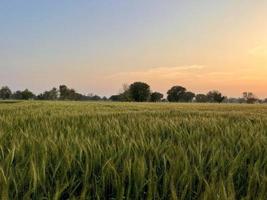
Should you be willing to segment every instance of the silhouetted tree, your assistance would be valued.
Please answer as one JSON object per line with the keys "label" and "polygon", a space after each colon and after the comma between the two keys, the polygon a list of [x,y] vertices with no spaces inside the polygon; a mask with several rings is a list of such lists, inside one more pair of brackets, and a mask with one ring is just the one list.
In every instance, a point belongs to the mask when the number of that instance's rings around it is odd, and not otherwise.
{"label": "silhouetted tree", "polygon": [[246,102],[246,103],[251,104],[252,104],[258,101],[258,98],[251,92],[243,92],[243,97]]}
{"label": "silhouetted tree", "polygon": [[164,95],[158,92],[154,92],[151,94],[150,101],[153,102],[158,102],[162,100],[160,99],[162,99]]}
{"label": "silhouetted tree", "polygon": [[105,95],[102,99],[103,101],[107,101],[108,99]]}
{"label": "silhouetted tree", "polygon": [[119,93],[118,95],[114,95],[110,96],[109,100],[110,99],[112,101],[121,101],[121,97]]}
{"label": "silhouetted tree", "polygon": [[8,88],[10,87],[4,86],[0,89],[0,99],[6,100],[4,99],[10,99],[10,98],[12,94],[11,90]]}
{"label": "silhouetted tree", "polygon": [[187,91],[189,92],[185,92],[184,95],[183,93],[180,100],[178,101],[183,102],[192,102],[194,97],[195,97],[195,94],[193,92]]}
{"label": "silhouetted tree", "polygon": [[209,102],[213,102],[220,103],[227,97],[223,96],[222,95],[219,91],[214,90],[209,92],[208,91],[207,97]]}
{"label": "silhouetted tree", "polygon": [[68,99],[69,94],[69,90],[66,85],[61,85],[59,86],[60,98],[61,100],[65,100]]}
{"label": "silhouetted tree", "polygon": [[149,100],[151,92],[150,91],[150,86],[148,84],[141,82],[136,82],[132,84],[131,84],[129,88],[129,91],[132,99],[137,102],[144,102]]}
{"label": "silhouetted tree", "polygon": [[185,92],[186,92],[186,88],[185,88],[181,86],[174,86],[169,90],[168,90],[167,94],[167,98],[169,102],[179,102],[182,98]]}
{"label": "silhouetted tree", "polygon": [[122,90],[119,95],[119,100],[120,98],[119,102],[120,101],[128,102],[133,100],[131,96],[130,89],[128,85],[127,84],[123,84],[122,89]]}
{"label": "silhouetted tree", "polygon": [[25,89],[25,90],[21,92],[21,99],[25,100],[34,99],[35,96],[34,93],[27,89]]}
{"label": "silhouetted tree", "polygon": [[17,100],[21,100],[22,98],[22,91],[18,90],[19,91],[14,92],[11,97],[13,99]]}
{"label": "silhouetted tree", "polygon": [[205,103],[209,101],[208,97],[204,94],[197,94],[195,99],[197,103],[198,102],[201,103]]}
{"label": "silhouetted tree", "polygon": [[82,95],[78,93],[75,93],[77,92],[73,89],[69,89],[66,85],[61,85],[59,86],[60,100],[79,100],[83,99],[83,95]]}
{"label": "silhouetted tree", "polygon": [[53,88],[49,91],[45,91],[45,92],[38,95],[37,98],[39,100],[56,100],[58,97],[58,90],[55,88]]}
{"label": "silhouetted tree", "polygon": [[101,100],[101,97],[97,95],[93,95],[90,99],[90,100],[97,101]]}

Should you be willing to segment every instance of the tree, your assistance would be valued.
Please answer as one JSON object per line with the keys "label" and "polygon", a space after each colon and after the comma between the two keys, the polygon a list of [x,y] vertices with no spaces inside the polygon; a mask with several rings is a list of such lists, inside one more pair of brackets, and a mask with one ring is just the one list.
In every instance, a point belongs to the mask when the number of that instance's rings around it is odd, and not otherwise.
{"label": "tree", "polygon": [[58,93],[59,93],[57,89],[58,88],[53,87],[55,88],[52,88],[49,92],[48,90],[47,94],[49,100],[54,100],[58,99]]}
{"label": "tree", "polygon": [[10,87],[4,86],[0,89],[0,98],[4,100],[7,99],[9,99],[11,97],[12,93],[10,89],[8,88]]}
{"label": "tree", "polygon": [[195,97],[195,94],[193,92],[187,91],[189,92],[185,92],[181,97],[180,101],[183,102],[192,102],[194,97]]}
{"label": "tree", "polygon": [[102,98],[103,101],[107,101],[109,99],[105,96],[103,97]]}
{"label": "tree", "polygon": [[204,94],[197,94],[195,100],[196,98],[196,102],[203,103],[205,103],[209,101],[208,97]]}
{"label": "tree", "polygon": [[101,97],[97,95],[93,95],[90,100],[95,101],[100,101],[101,99]]}
{"label": "tree", "polygon": [[59,87],[60,99],[63,100],[81,100],[85,97],[81,94],[77,93],[76,92],[74,89],[70,89],[65,85],[60,85]]}
{"label": "tree", "polygon": [[131,84],[129,88],[129,91],[132,99],[137,102],[144,102],[149,100],[151,92],[150,91],[150,86],[148,84],[141,82],[136,82],[132,84]]}
{"label": "tree", "polygon": [[110,96],[109,100],[110,99],[112,101],[121,101],[121,97],[119,93],[118,95],[114,95]]}
{"label": "tree", "polygon": [[151,94],[150,101],[153,102],[158,102],[162,100],[160,99],[162,99],[164,95],[158,92],[154,92]]}
{"label": "tree", "polygon": [[119,95],[119,99],[121,99],[118,101],[127,101],[125,102],[131,101],[133,100],[131,96],[130,89],[128,85],[127,84],[123,84],[122,89],[122,90]]}
{"label": "tree", "polygon": [[17,91],[14,93],[13,93],[11,98],[17,100],[21,100],[22,98],[22,91],[19,90]]}
{"label": "tree", "polygon": [[55,88],[53,88],[49,91],[45,91],[45,92],[38,95],[37,98],[37,99],[42,100],[56,100],[58,97],[58,90]]}
{"label": "tree", "polygon": [[243,92],[243,97],[246,102],[246,103],[251,104],[256,103],[254,102],[258,101],[258,98],[251,92]]}
{"label": "tree", "polygon": [[207,97],[209,102],[215,102],[220,103],[227,97],[223,96],[222,95],[219,91],[214,90],[209,92],[208,91]]}
{"label": "tree", "polygon": [[167,94],[167,98],[169,102],[179,102],[186,91],[186,88],[185,88],[181,86],[174,86],[169,90],[168,90]]}
{"label": "tree", "polygon": [[64,100],[68,98],[68,92],[69,90],[66,85],[61,85],[59,86],[60,98],[62,100]]}
{"label": "tree", "polygon": [[25,100],[34,99],[35,96],[34,93],[27,89],[25,89],[25,90],[21,92],[21,99]]}

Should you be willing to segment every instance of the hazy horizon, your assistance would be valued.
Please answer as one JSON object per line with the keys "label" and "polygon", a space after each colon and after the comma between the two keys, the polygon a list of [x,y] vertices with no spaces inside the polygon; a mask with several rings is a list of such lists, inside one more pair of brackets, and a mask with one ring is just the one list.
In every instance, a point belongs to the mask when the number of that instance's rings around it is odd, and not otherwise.
{"label": "hazy horizon", "polygon": [[103,96],[109,96],[118,92],[124,83],[130,84],[134,81],[140,81],[147,82],[154,91],[159,91],[165,94],[168,89],[174,85],[181,85],[196,93],[205,93],[211,90],[215,89],[230,97],[240,97],[243,91],[251,91],[261,98],[267,97],[267,1],[231,0],[219,1],[205,0],[200,2],[192,1],[163,1],[157,0],[137,1],[95,1],[73,1],[67,0],[63,3],[50,0],[39,2],[33,0],[23,1],[15,0],[13,1],[3,1],[0,5],[0,86],[7,85],[15,90],[28,88],[38,93],[64,83],[82,93],[94,93]]}

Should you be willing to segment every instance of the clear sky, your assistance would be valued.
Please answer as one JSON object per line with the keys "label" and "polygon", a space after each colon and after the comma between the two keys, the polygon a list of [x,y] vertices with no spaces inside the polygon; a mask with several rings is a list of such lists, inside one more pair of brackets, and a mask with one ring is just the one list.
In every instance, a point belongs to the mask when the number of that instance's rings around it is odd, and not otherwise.
{"label": "clear sky", "polygon": [[48,0],[0,0],[0,85],[8,85],[14,90],[28,88],[36,92],[40,92],[64,83],[82,93],[96,93],[102,95],[110,95],[118,92],[122,84],[134,81],[144,81],[150,84],[153,90],[157,90],[165,93],[172,85],[182,85],[195,92],[206,92],[213,89],[218,89],[228,96],[240,96],[243,91],[252,91],[260,97],[267,97],[267,0],[170,0],[166,1],[160,0],[66,0],[62,1]]}

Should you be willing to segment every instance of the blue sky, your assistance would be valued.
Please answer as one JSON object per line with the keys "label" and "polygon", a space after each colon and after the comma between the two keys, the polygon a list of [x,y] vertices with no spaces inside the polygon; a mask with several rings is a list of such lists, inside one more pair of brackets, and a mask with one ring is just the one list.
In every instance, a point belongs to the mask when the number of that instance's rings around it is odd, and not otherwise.
{"label": "blue sky", "polygon": [[[267,23],[267,1],[236,0],[214,1],[210,0],[196,1],[182,1],[138,0],[134,1],[112,0],[103,1],[69,0],[64,1],[2,0],[0,6],[0,85],[9,85],[13,90],[27,88],[39,92],[63,83],[75,88],[82,93],[94,92],[103,95],[109,95],[118,91],[122,84],[141,79],[148,82],[154,89],[164,92],[173,85],[183,85],[196,92],[205,92],[210,89],[219,89],[228,95],[237,96],[244,90],[253,90],[260,96],[267,96],[263,88],[267,86],[267,82],[263,79],[266,75]],[[236,79],[237,75],[240,79]]]}

